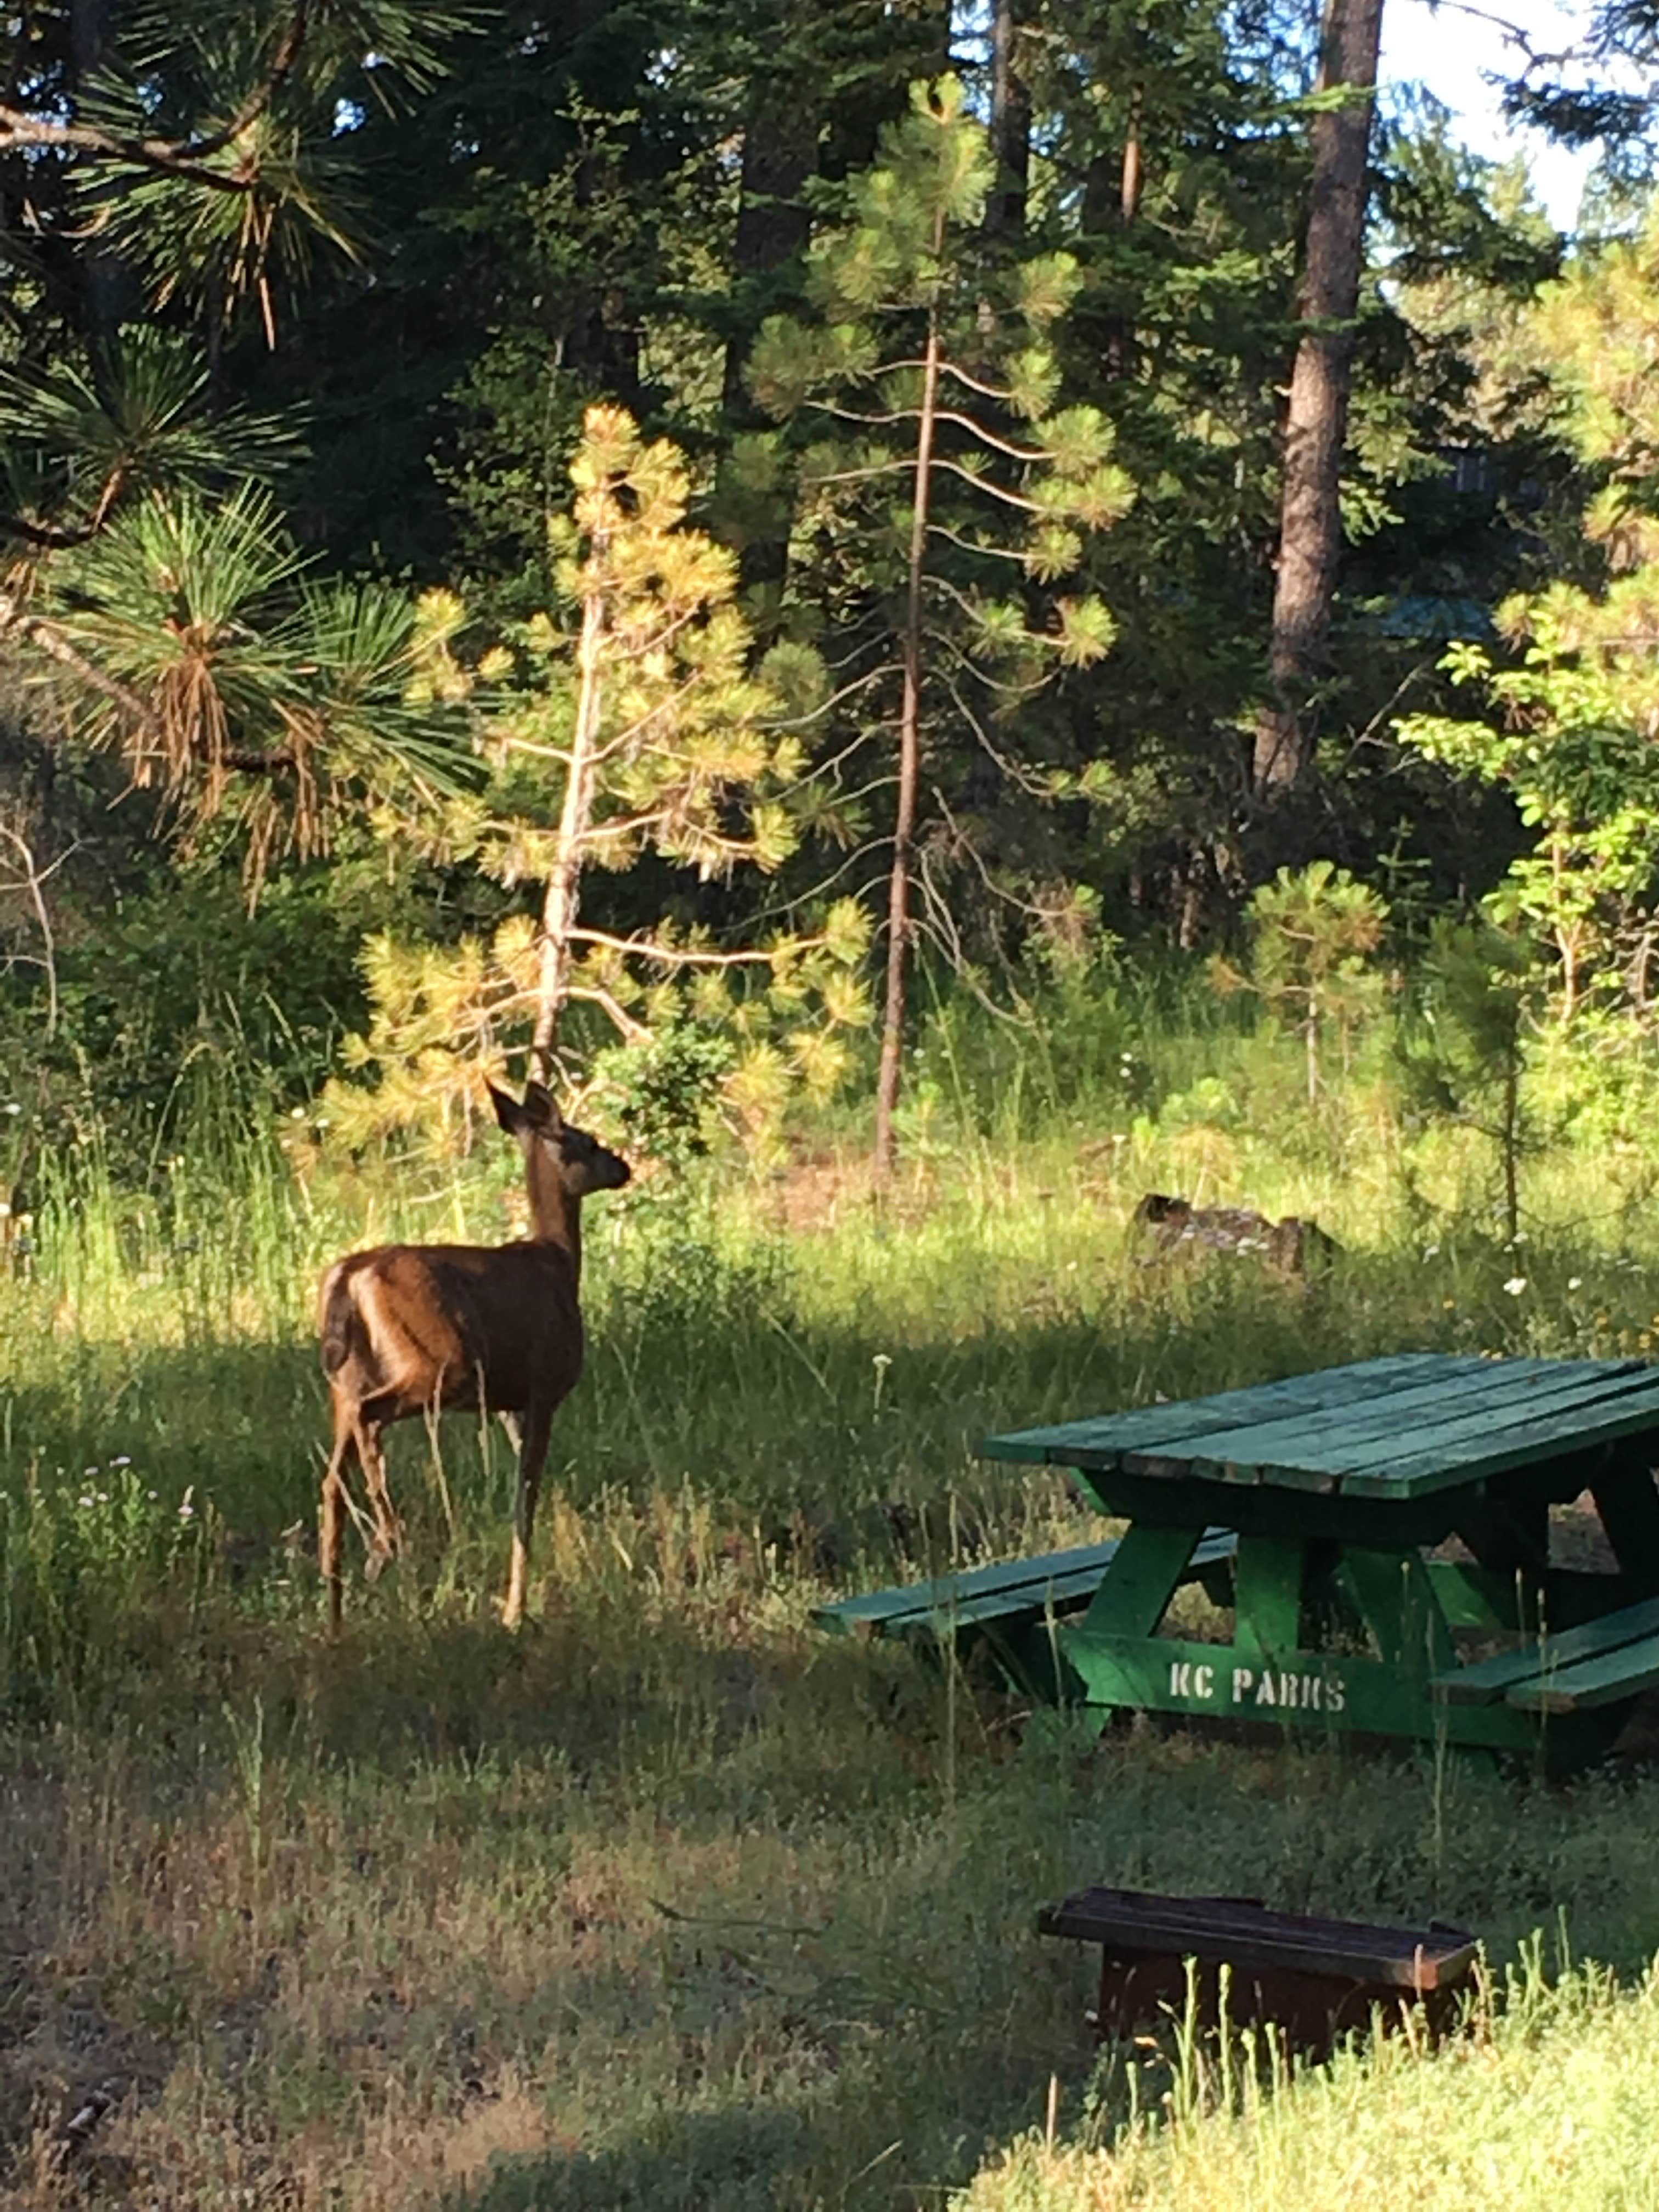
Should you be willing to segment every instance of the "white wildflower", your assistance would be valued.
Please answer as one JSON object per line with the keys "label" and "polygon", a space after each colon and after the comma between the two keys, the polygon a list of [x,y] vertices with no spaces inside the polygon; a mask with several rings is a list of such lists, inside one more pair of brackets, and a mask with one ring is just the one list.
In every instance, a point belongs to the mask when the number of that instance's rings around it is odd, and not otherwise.
{"label": "white wildflower", "polygon": [[1527,1288],[1527,1278],[1519,1275],[1511,1277],[1503,1285],[1505,1291],[1511,1296],[1519,1296]]}

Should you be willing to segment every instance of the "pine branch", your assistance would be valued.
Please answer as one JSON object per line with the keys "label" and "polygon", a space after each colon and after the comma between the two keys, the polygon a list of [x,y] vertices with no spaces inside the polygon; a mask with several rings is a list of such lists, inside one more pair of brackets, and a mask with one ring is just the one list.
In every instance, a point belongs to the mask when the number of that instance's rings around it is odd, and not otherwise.
{"label": "pine branch", "polygon": [[307,29],[310,0],[297,0],[264,77],[249,91],[228,120],[213,131],[178,139],[149,137],[118,131],[89,122],[59,123],[8,103],[0,103],[0,151],[69,150],[179,179],[233,195],[253,191],[259,179],[258,164],[242,156],[234,170],[211,167],[212,158],[234,143],[269,108],[293,72]]}
{"label": "pine branch", "polygon": [[1015,549],[971,541],[948,526],[930,521],[927,526],[930,536],[939,537],[969,553],[998,558],[1024,565],[1027,558],[1026,553]]}
{"label": "pine branch", "polygon": [[[951,378],[978,394],[997,404],[1012,405],[1014,395],[1008,391],[975,378],[955,363],[942,360],[938,365],[939,374]],[[883,363],[878,374],[887,374],[902,370],[921,370],[926,367],[925,360],[919,358],[902,359]]]}
{"label": "pine branch", "polygon": [[980,719],[964,698],[951,677],[942,673],[939,679],[983,750],[1000,772],[1030,796],[1042,799],[1050,797],[1045,781],[1002,752],[991,740]]}
{"label": "pine branch", "polygon": [[25,517],[0,514],[0,534],[13,536],[42,550],[67,550],[88,544],[104,527],[111,511],[126,482],[130,471],[127,461],[118,462],[107,475],[88,520],[72,526],[36,524]]}
{"label": "pine branch", "polygon": [[612,994],[600,987],[590,983],[573,982],[567,987],[566,997],[598,1005],[630,1044],[647,1042],[651,1034],[648,1027],[623,1008]]}
{"label": "pine branch", "polygon": [[27,613],[15,592],[0,591],[0,637],[11,633],[35,646],[70,672],[79,680],[120,708],[137,726],[161,744],[166,740],[160,718],[143,697],[82,654],[58,626],[46,617]]}
{"label": "pine branch", "polygon": [[1038,503],[1023,495],[1011,492],[991,478],[979,475],[949,458],[936,455],[933,463],[934,467],[954,473],[978,490],[988,493],[1004,503],[1028,514],[1039,514],[1043,511]]}
{"label": "pine branch", "polygon": [[[604,947],[627,957],[642,958],[649,964],[673,968],[724,968],[771,964],[777,956],[774,951],[757,947],[724,953],[712,949],[668,946],[650,939],[622,939],[605,933],[577,927],[568,933],[572,941]],[[798,951],[814,950],[822,942],[822,939],[798,940],[790,949]]]}

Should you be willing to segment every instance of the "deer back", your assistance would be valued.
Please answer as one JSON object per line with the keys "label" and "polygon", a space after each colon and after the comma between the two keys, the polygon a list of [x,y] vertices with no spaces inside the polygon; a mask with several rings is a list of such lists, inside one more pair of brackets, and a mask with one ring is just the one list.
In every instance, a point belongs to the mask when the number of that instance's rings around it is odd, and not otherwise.
{"label": "deer back", "polygon": [[331,1269],[322,1291],[322,1358],[334,1389],[349,1394],[379,1419],[395,1419],[434,1404],[521,1413],[534,1405],[551,1409],[567,1395],[580,1376],[585,1346],[572,1255],[545,1242],[529,1242],[498,1247],[390,1245],[353,1255]]}

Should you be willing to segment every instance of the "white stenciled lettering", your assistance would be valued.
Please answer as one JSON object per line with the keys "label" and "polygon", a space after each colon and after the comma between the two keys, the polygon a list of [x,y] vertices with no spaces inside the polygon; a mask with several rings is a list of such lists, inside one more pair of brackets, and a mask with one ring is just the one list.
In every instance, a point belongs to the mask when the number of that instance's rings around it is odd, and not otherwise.
{"label": "white stenciled lettering", "polygon": [[1192,1694],[1192,1668],[1190,1662],[1172,1662],[1170,1667],[1170,1693],[1173,1696],[1188,1697]]}
{"label": "white stenciled lettering", "polygon": [[1193,1680],[1194,1692],[1198,1698],[1206,1700],[1212,1699],[1214,1693],[1214,1668],[1207,1664],[1200,1664],[1194,1668]]}
{"label": "white stenciled lettering", "polygon": [[1345,1686],[1340,1678],[1333,1675],[1325,1680],[1325,1710],[1334,1713],[1340,1713],[1344,1710],[1346,1700]]}
{"label": "white stenciled lettering", "polygon": [[1321,1678],[1315,1676],[1305,1678],[1304,1704],[1307,1708],[1317,1711],[1321,1709],[1322,1685]]}
{"label": "white stenciled lettering", "polygon": [[1242,1703],[1255,1681],[1253,1669],[1241,1667],[1234,1668],[1232,1674],[1232,1702]]}
{"label": "white stenciled lettering", "polygon": [[1273,1675],[1269,1670],[1264,1670],[1256,1689],[1255,1702],[1257,1705],[1272,1705],[1277,1704]]}

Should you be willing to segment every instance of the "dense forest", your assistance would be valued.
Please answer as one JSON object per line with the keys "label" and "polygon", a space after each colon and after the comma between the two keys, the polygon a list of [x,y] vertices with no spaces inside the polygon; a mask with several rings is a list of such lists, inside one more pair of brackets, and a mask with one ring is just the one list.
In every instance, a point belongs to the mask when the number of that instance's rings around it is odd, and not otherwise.
{"label": "dense forest", "polygon": [[868,1100],[886,1168],[923,972],[1018,1018],[1042,982],[1101,958],[1207,958],[1216,979],[1334,1009],[1360,967],[1438,974],[1489,1068],[1520,1023],[1621,1046],[1652,1029],[1659,732],[1659,229],[1647,211],[1656,27],[1646,0],[1611,0],[1569,58],[1515,48],[1510,112],[1601,151],[1577,235],[1557,234],[1512,167],[1474,158],[1427,97],[1374,89],[1382,0],[1068,0],[955,11],[930,0],[422,7],[403,0],[30,0],[6,15],[0,117],[0,953],[8,1169],[94,1133],[123,1175],[152,1172],[182,1094],[217,1070],[251,1112],[317,1111],[356,1145],[420,1126],[466,1142],[478,1064],[558,1065],[668,1146],[696,1139],[706,1102],[763,1152],[800,1098]]}

